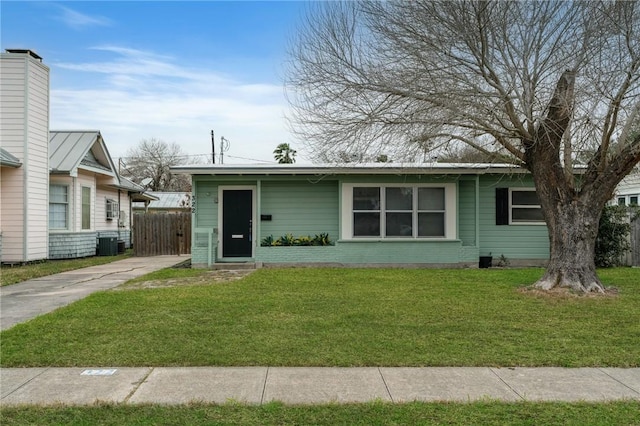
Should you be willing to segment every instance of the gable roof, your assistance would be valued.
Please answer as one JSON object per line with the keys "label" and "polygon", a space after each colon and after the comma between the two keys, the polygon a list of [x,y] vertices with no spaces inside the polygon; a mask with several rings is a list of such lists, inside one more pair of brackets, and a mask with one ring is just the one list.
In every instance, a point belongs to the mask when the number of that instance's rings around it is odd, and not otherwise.
{"label": "gable roof", "polygon": [[22,164],[20,160],[4,149],[0,148],[0,165],[5,166],[11,167],[15,167],[16,168],[21,166]]}
{"label": "gable roof", "polygon": [[116,169],[106,147],[105,143],[99,131],[93,130],[87,131],[50,131],[49,164],[51,173],[68,174],[72,176],[77,176],[77,170],[80,168],[102,174],[108,175],[117,178]]}

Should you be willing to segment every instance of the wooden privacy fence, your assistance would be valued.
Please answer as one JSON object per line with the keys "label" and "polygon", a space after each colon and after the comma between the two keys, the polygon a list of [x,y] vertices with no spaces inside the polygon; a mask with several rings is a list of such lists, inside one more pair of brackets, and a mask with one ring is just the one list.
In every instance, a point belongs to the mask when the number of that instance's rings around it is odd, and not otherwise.
{"label": "wooden privacy fence", "polygon": [[159,214],[153,214],[146,213],[142,214],[135,214],[133,220],[133,250],[135,256],[176,255],[191,253],[191,213]]}
{"label": "wooden privacy fence", "polygon": [[631,221],[630,240],[631,266],[640,267],[640,215],[635,218],[636,219]]}

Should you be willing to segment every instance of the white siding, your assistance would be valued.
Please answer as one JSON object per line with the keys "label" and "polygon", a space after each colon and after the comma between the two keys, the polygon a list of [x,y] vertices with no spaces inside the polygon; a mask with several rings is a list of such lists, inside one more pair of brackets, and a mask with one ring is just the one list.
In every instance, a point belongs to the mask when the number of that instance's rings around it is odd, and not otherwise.
{"label": "white siding", "polygon": [[[131,206],[131,200],[128,191],[122,190],[120,194],[120,209],[121,215],[119,219],[119,224],[122,224],[122,226],[118,225],[120,230],[131,230],[131,213],[132,215]],[[124,215],[121,213],[124,212]]]}
{"label": "white siding", "polygon": [[23,243],[24,239],[23,226],[24,222],[23,197],[23,168],[16,169],[5,167],[1,167],[0,215],[0,229],[3,238],[2,257],[2,262],[19,262],[23,260],[24,256],[24,247]]}
{"label": "white siding", "polygon": [[106,200],[111,199],[118,202],[118,190],[104,187],[98,187],[96,199],[96,230],[101,231],[109,230],[114,231],[118,231],[118,222],[117,218],[110,220],[106,220]]}
{"label": "white siding", "polygon": [[4,149],[20,159],[22,166],[14,171],[2,170],[2,219],[3,247],[2,262],[17,262],[44,259],[48,257],[48,189],[49,173],[48,169],[49,123],[49,69],[39,61],[25,54],[9,54],[3,54],[0,63],[0,96],[2,100],[0,113],[0,143]]}

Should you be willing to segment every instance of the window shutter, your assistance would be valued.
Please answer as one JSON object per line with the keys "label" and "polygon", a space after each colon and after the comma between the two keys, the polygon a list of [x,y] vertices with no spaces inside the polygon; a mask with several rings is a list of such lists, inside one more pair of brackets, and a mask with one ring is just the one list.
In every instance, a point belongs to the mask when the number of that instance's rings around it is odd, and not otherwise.
{"label": "window shutter", "polygon": [[496,188],[496,225],[509,225],[509,202],[508,198],[509,196],[509,192],[508,188]]}

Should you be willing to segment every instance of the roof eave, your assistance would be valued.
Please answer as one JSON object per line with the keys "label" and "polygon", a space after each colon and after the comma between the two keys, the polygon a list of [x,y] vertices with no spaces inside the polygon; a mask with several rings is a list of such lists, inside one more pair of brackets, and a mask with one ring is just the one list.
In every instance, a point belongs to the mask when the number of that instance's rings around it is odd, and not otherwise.
{"label": "roof eave", "polygon": [[526,169],[511,165],[501,165],[449,166],[426,165],[422,166],[402,166],[312,166],[304,167],[262,166],[258,167],[244,166],[176,166],[171,168],[172,172],[180,174],[201,175],[354,175],[377,174],[385,175],[412,174],[479,174],[502,173],[525,174],[529,173]]}

